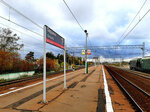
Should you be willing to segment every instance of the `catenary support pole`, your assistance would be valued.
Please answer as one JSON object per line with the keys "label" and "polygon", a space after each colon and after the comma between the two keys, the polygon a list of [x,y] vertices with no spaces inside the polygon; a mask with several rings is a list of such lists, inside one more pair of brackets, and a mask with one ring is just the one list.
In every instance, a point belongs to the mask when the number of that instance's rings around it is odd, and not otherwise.
{"label": "catenary support pole", "polygon": [[43,49],[44,47],[44,51],[43,64],[43,102],[46,103],[46,28],[45,25],[43,29],[44,31],[44,44],[43,42],[44,46]]}
{"label": "catenary support pole", "polygon": [[145,42],[143,42],[143,49],[142,47],[143,54],[143,58],[145,55]]}
{"label": "catenary support pole", "polygon": [[66,86],[66,46],[64,46],[64,89],[68,88]]}

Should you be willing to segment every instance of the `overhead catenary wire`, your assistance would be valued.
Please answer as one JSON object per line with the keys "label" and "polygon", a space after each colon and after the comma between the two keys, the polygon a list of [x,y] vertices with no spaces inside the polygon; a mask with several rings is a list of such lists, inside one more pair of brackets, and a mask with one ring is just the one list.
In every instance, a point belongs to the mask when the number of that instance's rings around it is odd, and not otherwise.
{"label": "overhead catenary wire", "polygon": [[38,27],[42,29],[44,28],[42,27],[38,24],[29,18],[27,17],[16,9],[11,6],[3,0],[0,0],[0,2],[4,4],[5,5],[10,8],[9,11],[11,9],[18,13],[20,15],[25,18]]}
{"label": "overhead catenary wire", "polygon": [[[29,50],[25,49],[27,50],[22,49],[18,51],[21,52],[25,52],[23,51],[30,52],[31,51],[37,53],[35,52],[41,53],[39,50],[35,49],[27,49]],[[58,51],[54,51],[61,54],[64,52]],[[48,51],[50,52],[54,53],[52,51]],[[48,48],[47,50],[49,50]],[[52,50],[51,48],[50,50]],[[31,46],[30,45],[30,47],[31,47]],[[47,52],[47,53],[48,53],[49,52]]]}
{"label": "overhead catenary wire", "polygon": [[71,9],[68,4],[67,4],[65,0],[63,0],[64,4],[65,4],[72,15],[73,17],[76,21],[79,26],[84,33],[84,29],[79,22],[73,13]]}
{"label": "overhead catenary wire", "polygon": [[118,45],[131,33],[135,28],[143,19],[150,11],[150,8],[142,17],[133,27],[123,38],[119,43]]}
{"label": "overhead catenary wire", "polygon": [[0,18],[1,18],[14,24],[18,26],[31,32],[41,37],[42,37],[44,36],[40,34],[25,27],[21,25],[10,20],[4,17],[0,16]]}
{"label": "overhead catenary wire", "polygon": [[[144,2],[137,13],[132,20],[128,26],[123,33],[120,38],[122,38],[125,34],[131,25],[134,21],[135,19],[141,11],[146,3],[148,1],[146,0]],[[121,40],[117,42],[118,44],[118,46],[121,42]]]}
{"label": "overhead catenary wire", "polygon": [[38,38],[36,38],[30,35],[18,30],[18,29],[13,28],[9,26],[2,23],[0,23],[2,25],[8,28],[18,32],[27,36],[29,36],[36,39],[37,40],[39,40],[42,41]]}
{"label": "overhead catenary wire", "polygon": [[[40,49],[35,49],[36,46],[29,44],[31,43],[23,42],[25,44],[25,48],[26,46],[28,50],[30,47],[30,50],[32,46],[32,50],[39,50]],[[51,50],[57,52],[63,52],[60,50],[56,50],[55,48],[55,50],[51,48],[47,48],[46,50]],[[42,49],[43,46],[40,44],[37,46]],[[33,48],[34,46],[34,49]]]}

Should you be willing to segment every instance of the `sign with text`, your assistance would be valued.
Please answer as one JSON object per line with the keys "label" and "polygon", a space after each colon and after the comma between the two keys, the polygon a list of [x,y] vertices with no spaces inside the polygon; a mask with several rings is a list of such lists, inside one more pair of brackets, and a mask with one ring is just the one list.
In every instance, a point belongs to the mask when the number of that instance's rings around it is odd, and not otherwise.
{"label": "sign with text", "polygon": [[46,42],[60,48],[64,49],[64,38],[63,38],[58,34],[51,29],[47,26],[45,24],[46,30]]}

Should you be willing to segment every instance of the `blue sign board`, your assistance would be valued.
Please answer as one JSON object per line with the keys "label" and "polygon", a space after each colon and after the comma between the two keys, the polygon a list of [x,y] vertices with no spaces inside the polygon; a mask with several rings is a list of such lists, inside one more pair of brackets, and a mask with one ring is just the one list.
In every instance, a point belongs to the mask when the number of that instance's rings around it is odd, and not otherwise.
{"label": "blue sign board", "polygon": [[47,26],[45,24],[46,30],[46,42],[53,45],[58,47],[64,49],[64,38],[62,37],[51,29]]}

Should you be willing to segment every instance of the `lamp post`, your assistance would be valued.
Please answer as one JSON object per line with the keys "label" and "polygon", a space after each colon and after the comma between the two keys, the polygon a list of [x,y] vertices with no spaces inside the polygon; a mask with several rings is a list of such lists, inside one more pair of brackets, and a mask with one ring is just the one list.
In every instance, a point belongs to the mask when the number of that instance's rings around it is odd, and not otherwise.
{"label": "lamp post", "polygon": [[84,30],[84,31],[86,35],[86,42],[85,55],[85,74],[89,73],[88,72],[87,63],[87,39],[88,35],[87,30]]}

